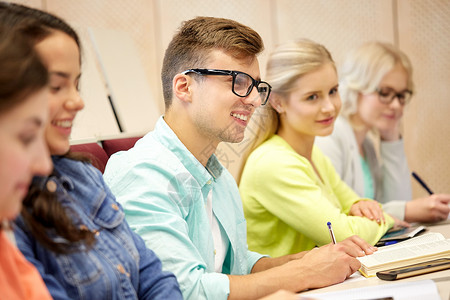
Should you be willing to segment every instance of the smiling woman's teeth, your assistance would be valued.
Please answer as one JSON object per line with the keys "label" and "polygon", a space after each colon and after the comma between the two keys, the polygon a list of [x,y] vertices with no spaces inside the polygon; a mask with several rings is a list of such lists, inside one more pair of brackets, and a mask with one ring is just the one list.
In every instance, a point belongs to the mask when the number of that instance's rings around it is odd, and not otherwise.
{"label": "smiling woman's teeth", "polygon": [[54,121],[53,124],[59,127],[61,127],[68,128],[72,126],[72,121],[65,120],[67,121]]}
{"label": "smiling woman's teeth", "polygon": [[248,117],[249,116],[239,114],[231,113],[231,117],[232,116],[241,120],[246,121],[247,121]]}

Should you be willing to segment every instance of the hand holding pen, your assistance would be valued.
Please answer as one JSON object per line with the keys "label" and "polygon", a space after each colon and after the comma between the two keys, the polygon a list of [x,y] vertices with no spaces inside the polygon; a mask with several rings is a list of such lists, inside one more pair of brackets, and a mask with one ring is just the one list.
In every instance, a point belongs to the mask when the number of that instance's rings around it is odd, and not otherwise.
{"label": "hand holding pen", "polygon": [[336,244],[336,240],[334,234],[331,224],[331,222],[327,222],[327,224],[330,235],[331,240],[333,244]]}
{"label": "hand holding pen", "polygon": [[429,187],[427,185],[417,174],[418,173],[412,172],[412,175],[423,188],[431,195],[433,194],[433,193]]}
{"label": "hand holding pen", "polygon": [[371,254],[378,250],[377,248],[369,244],[357,235],[353,235],[338,243],[334,234],[332,227],[331,222],[327,222],[328,231],[330,236],[331,244],[347,254],[353,257],[359,257]]}
{"label": "hand holding pen", "polygon": [[433,222],[445,220],[447,219],[450,211],[450,194],[434,194],[434,193],[420,176],[417,173],[413,172],[412,173],[413,178],[427,191],[430,196],[426,197],[418,198],[408,202],[406,205],[406,210],[405,219],[409,222]]}

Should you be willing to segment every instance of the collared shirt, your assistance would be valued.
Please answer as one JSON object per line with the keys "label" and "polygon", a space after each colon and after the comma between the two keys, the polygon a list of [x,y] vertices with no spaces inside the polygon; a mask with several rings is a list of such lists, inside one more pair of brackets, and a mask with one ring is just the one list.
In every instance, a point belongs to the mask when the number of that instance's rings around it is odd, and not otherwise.
{"label": "collared shirt", "polygon": [[[154,130],[139,140],[133,148],[125,152],[119,152],[111,157],[105,170],[104,178],[124,208],[127,220],[132,228],[143,237],[147,245],[153,249],[163,262],[163,267],[176,275],[185,299],[227,299],[229,292],[229,279],[225,274],[243,275],[250,273],[253,265],[263,256],[247,250],[246,223],[243,213],[242,205],[235,180],[227,170],[220,164],[215,155],[211,156],[205,168],[187,149],[161,117],[158,121]],[[208,193],[212,190],[213,212],[226,235],[228,249],[222,268],[222,273],[215,273],[214,243],[207,214],[205,209]]]}

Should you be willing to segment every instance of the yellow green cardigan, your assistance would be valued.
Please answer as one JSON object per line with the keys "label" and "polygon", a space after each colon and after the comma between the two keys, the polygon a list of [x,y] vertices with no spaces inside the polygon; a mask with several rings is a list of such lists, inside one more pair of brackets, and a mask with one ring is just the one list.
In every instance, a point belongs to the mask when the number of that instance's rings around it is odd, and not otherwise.
{"label": "yellow green cardigan", "polygon": [[341,241],[352,235],[358,235],[373,246],[387,230],[392,227],[394,222],[392,218],[385,213],[386,223],[379,225],[375,222],[363,217],[348,216],[351,206],[356,202],[361,200],[354,191],[344,183],[334,169],[330,161],[317,147],[313,148],[312,159],[324,182],[319,179],[308,160],[294,151],[288,143],[278,135],[274,135],[251,153],[244,168],[239,188],[243,203],[244,212],[247,222],[248,245],[250,250],[276,257],[314,248],[331,242],[326,222],[331,222],[337,242]]}

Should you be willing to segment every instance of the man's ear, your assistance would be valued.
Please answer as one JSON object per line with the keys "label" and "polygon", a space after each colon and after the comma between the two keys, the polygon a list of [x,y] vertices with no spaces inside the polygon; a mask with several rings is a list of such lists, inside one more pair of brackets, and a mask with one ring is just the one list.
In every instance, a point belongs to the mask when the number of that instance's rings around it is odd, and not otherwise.
{"label": "man's ear", "polygon": [[191,102],[192,95],[191,90],[192,78],[189,76],[182,74],[177,74],[173,79],[173,92],[174,96],[184,102]]}
{"label": "man's ear", "polygon": [[271,94],[273,95],[270,95],[270,99],[269,102],[272,107],[280,114],[285,112],[285,111],[281,97],[275,94]]}

